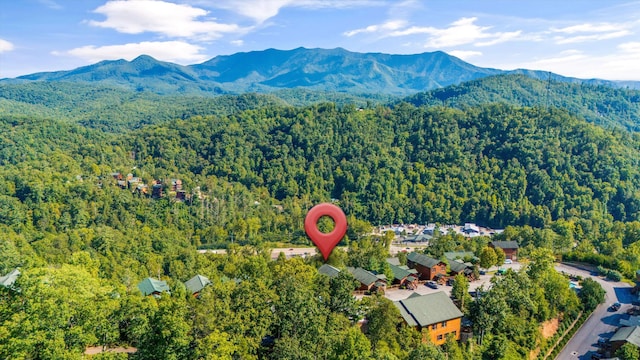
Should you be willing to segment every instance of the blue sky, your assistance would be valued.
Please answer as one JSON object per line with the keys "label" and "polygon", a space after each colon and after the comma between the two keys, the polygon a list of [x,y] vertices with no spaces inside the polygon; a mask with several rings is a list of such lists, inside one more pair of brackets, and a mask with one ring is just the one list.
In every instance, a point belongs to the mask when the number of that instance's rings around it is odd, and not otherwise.
{"label": "blue sky", "polygon": [[640,80],[640,1],[636,0],[544,0],[530,1],[496,0],[408,1],[394,0],[91,0],[2,0],[0,7],[0,77],[12,77],[42,71],[66,70],[108,59],[132,59],[141,54],[147,54],[161,60],[185,64],[200,63],[218,55],[272,48],[280,49],[341,47],[351,51],[411,54],[441,50],[479,66],[506,69],[522,68],[551,71],[568,76],[617,80]]}

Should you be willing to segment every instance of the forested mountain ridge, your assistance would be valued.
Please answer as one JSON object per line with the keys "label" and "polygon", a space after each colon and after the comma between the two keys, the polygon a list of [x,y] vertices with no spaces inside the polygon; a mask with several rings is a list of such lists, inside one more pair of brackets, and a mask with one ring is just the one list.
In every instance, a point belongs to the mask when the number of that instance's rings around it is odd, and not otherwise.
{"label": "forested mountain ridge", "polygon": [[462,108],[477,105],[491,103],[504,103],[519,106],[525,106],[552,107],[564,109],[595,124],[610,127],[620,126],[632,131],[640,131],[640,91],[593,84],[558,81],[553,78],[542,79],[538,80],[521,74],[493,76],[416,94],[402,99],[417,106],[426,105],[438,105]]}
{"label": "forested mountain ridge", "polygon": [[95,128],[110,132],[123,132],[146,125],[160,123],[177,119],[185,119],[199,115],[227,115],[249,109],[272,106],[304,106],[316,103],[330,101],[339,105],[352,104],[362,107],[377,103],[385,103],[398,99],[390,96],[369,94],[364,95],[314,91],[299,89],[288,89],[266,94],[249,93],[240,95],[222,95],[214,97],[190,95],[161,95],[146,91],[139,92],[106,85],[63,82],[32,82],[17,84],[0,84],[0,115],[29,116],[39,118],[50,118],[79,123],[90,128]]}
{"label": "forested mountain ridge", "polygon": [[[377,53],[356,53],[339,48],[333,49],[312,49],[298,48],[290,50],[271,49],[219,56],[200,64],[185,66],[159,61],[149,56],[143,55],[131,61],[120,60],[104,61],[72,70],[31,74],[12,79],[2,79],[0,83],[29,82],[33,81],[95,83],[111,86],[120,86],[135,91],[147,91],[167,95],[193,95],[214,96],[226,93],[271,92],[284,89],[301,88],[317,91],[331,91],[353,94],[364,94],[407,95],[493,75],[512,73],[523,73],[527,76],[546,79],[550,76],[559,81],[574,82],[619,86],[617,82],[596,79],[582,80],[534,70],[518,70],[508,71],[478,67],[440,51],[410,55],[396,55]],[[625,86],[640,86],[638,82],[624,82]]]}
{"label": "forested mountain ridge", "polygon": [[[559,219],[599,216],[613,220],[640,221],[640,147],[637,134],[599,128],[572,117],[563,111],[488,105],[459,110],[436,107],[417,107],[403,103],[392,108],[380,106],[362,110],[347,106],[340,108],[330,103],[301,108],[271,106],[223,116],[197,117],[150,126],[120,134],[109,134],[58,121],[4,117],[3,142],[11,145],[2,148],[3,194],[15,205],[7,208],[22,209],[32,215],[15,210],[7,214],[12,225],[25,226],[34,221],[29,204],[47,204],[41,192],[49,193],[62,184],[76,184],[75,175],[84,175],[83,187],[89,187],[111,171],[130,172],[147,180],[181,178],[190,192],[199,186],[205,193],[219,187],[209,197],[228,197],[228,188],[244,194],[241,202],[246,214],[253,200],[270,208],[270,204],[284,204],[289,213],[286,221],[270,211],[255,216],[257,221],[278,233],[298,231],[305,207],[335,197],[348,214],[375,224],[398,222],[426,222],[459,223],[470,221],[495,227],[514,225],[544,226]],[[70,210],[66,201],[56,206],[59,216],[68,213],[65,222],[79,223],[75,216],[86,211]],[[235,217],[214,222],[217,229],[238,228]],[[28,182],[19,176],[29,167],[42,172],[44,179],[34,175]],[[224,244],[229,240],[222,235],[197,241]],[[45,176],[47,172],[60,173],[61,181]],[[47,219],[56,225],[63,218],[54,216]],[[245,229],[240,231],[246,239],[251,238]]]}
{"label": "forested mountain ridge", "polygon": [[62,82],[38,82],[0,85],[0,114],[58,118],[81,123],[86,126],[113,132],[120,132],[150,124],[155,124],[175,119],[187,119],[193,116],[226,115],[245,110],[269,106],[304,106],[324,102],[333,102],[340,106],[351,104],[363,108],[402,101],[417,105],[440,105],[460,108],[491,103],[503,103],[519,106],[529,106],[562,108],[592,123],[607,127],[622,127],[632,131],[640,131],[640,91],[579,83],[570,83],[551,79],[537,80],[524,75],[513,74],[493,76],[416,94],[403,98],[380,94],[349,94],[334,92],[308,90],[301,88],[280,90],[266,94],[221,95],[214,97],[190,95],[160,95],[147,91],[139,92],[106,85]]}

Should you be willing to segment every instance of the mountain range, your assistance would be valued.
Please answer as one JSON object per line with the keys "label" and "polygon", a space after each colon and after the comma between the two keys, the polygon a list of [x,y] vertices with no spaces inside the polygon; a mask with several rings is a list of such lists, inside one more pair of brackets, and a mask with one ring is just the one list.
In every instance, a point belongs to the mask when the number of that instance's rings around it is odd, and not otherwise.
{"label": "mountain range", "polygon": [[315,49],[297,48],[292,50],[269,49],[215,57],[204,63],[186,66],[160,61],[146,55],[142,55],[131,61],[122,60],[106,61],[68,71],[45,72],[27,75],[12,79],[1,79],[0,84],[44,81],[55,82],[89,83],[122,87],[137,91],[147,91],[165,95],[185,94],[210,96],[251,92],[270,92],[293,88],[317,91],[357,94],[381,94],[403,96],[440,88],[490,76],[505,74],[523,74],[536,79],[602,85],[640,89],[640,82],[634,81],[619,82],[595,79],[586,80],[566,77],[548,72],[522,69],[509,71],[476,66],[440,51],[409,55],[395,55],[379,53],[363,53],[351,52],[341,48],[331,49]]}

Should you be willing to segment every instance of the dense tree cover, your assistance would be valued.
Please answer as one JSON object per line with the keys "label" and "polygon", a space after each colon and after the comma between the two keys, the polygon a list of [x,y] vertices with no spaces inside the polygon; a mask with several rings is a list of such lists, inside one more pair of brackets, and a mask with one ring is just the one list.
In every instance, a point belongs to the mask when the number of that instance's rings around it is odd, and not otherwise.
{"label": "dense tree cover", "polygon": [[504,103],[519,106],[529,106],[552,107],[564,109],[590,122],[609,127],[623,127],[629,130],[640,131],[640,91],[594,84],[588,82],[578,83],[559,80],[554,78],[545,80],[537,80],[526,75],[518,74],[493,76],[409,96],[404,100],[417,106],[426,105],[441,105],[464,108],[489,103]]}
{"label": "dense tree cover", "polygon": [[[0,357],[15,359],[79,359],[88,345],[107,346],[122,345],[138,347],[134,359],[200,359],[204,358],[281,359],[367,359],[382,358],[409,359],[417,349],[438,353],[432,346],[420,347],[421,334],[403,325],[397,308],[387,299],[377,296],[358,303],[351,294],[355,280],[345,271],[332,280],[318,273],[315,268],[299,258],[271,261],[261,248],[232,247],[228,255],[198,255],[185,271],[189,274],[204,274],[214,282],[196,297],[188,293],[182,283],[189,275],[167,277],[172,294],[164,294],[159,298],[141,296],[134,282],[112,281],[99,277],[100,261],[92,250],[75,252],[68,264],[29,267],[14,284],[18,291],[0,288]],[[364,315],[369,320],[367,330],[364,334],[355,323]]]}
{"label": "dense tree cover", "polygon": [[238,95],[228,95],[212,94],[212,96],[180,95],[161,95],[146,91],[134,91],[114,85],[101,85],[85,83],[50,82],[34,82],[30,83],[6,84],[0,85],[0,115],[25,116],[64,119],[70,122],[76,122],[88,127],[110,132],[124,132],[133,128],[201,115],[226,115],[255,108],[292,105],[301,106],[330,101],[340,105],[353,104],[362,107],[370,107],[374,104],[386,103],[396,99],[389,96],[372,94],[350,94],[294,89],[283,90],[268,94],[249,93]]}
{"label": "dense tree cover", "polygon": [[520,272],[508,271],[502,276],[493,277],[491,290],[479,289],[477,298],[470,304],[469,315],[473,322],[474,332],[479,335],[483,348],[483,359],[518,359],[527,358],[530,352],[540,345],[541,337],[538,327],[540,322],[556,317],[560,314],[570,318],[583,307],[574,291],[569,288],[567,279],[553,269],[553,255],[549,249],[539,249],[532,253],[530,264]]}
{"label": "dense tree cover", "polygon": [[[423,356],[461,358],[516,358],[537,346],[536,323],[563,313],[573,313],[581,306],[561,276],[549,270],[553,253],[586,258],[629,275],[640,263],[640,203],[637,135],[593,127],[561,111],[491,105],[461,110],[403,105],[365,109],[324,104],[301,108],[270,106],[225,115],[193,117],[116,133],[104,132],[66,120],[45,120],[33,117],[1,116],[0,123],[0,212],[0,273],[19,267],[24,271],[17,284],[18,291],[0,289],[0,357],[33,358],[79,358],[86,345],[136,345],[140,359],[175,358],[362,358],[415,359]],[[526,272],[505,274],[486,295],[464,306],[485,338],[477,351],[450,343],[442,349],[420,344],[421,334],[403,325],[396,308],[381,296],[354,303],[347,290],[353,279],[345,275],[331,280],[315,272],[318,259],[268,261],[268,247],[277,242],[308,244],[302,229],[305,212],[315,203],[333,198],[346,211],[352,225],[345,241],[351,248],[328,259],[336,266],[362,266],[385,273],[389,237],[369,238],[370,224],[401,222],[479,223],[499,227],[510,225],[497,239],[519,241],[524,255],[534,260]],[[131,173],[147,182],[181,178],[189,196],[186,202],[173,201],[174,194],[166,187],[167,196],[157,200],[117,186],[111,172]],[[469,250],[479,255],[488,243],[485,237],[469,239],[450,234],[436,238],[428,251],[438,258],[446,251]],[[149,275],[167,280],[173,293],[160,299],[142,297],[135,285]],[[199,272],[213,280],[197,300],[187,293],[182,283]],[[198,255],[195,250],[199,247],[228,247],[229,255]],[[364,333],[354,324],[365,315],[370,322]]]}
{"label": "dense tree cover", "polygon": [[375,223],[436,221],[446,223],[472,221],[496,227],[519,225],[545,226],[553,220],[574,217],[590,217],[594,214],[624,221],[637,220],[640,215],[640,202],[637,197],[638,171],[638,137],[627,133],[606,131],[579,121],[562,112],[492,105],[463,111],[441,108],[417,108],[403,103],[393,109],[380,107],[371,110],[359,111],[352,107],[337,108],[331,103],[307,108],[264,108],[222,118],[196,118],[159,127],[149,127],[133,135],[132,146],[144,166],[162,166],[167,170],[216,177],[242,184],[248,188],[264,188],[279,201],[290,199],[308,199],[313,202],[331,197],[339,200],[346,212]]}

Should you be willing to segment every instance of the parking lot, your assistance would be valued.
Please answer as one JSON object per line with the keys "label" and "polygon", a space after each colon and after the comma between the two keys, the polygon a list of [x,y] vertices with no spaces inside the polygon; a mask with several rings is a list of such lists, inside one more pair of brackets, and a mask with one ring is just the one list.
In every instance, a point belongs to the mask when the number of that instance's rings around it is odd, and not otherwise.
{"label": "parking lot", "polygon": [[[387,289],[384,296],[393,301],[402,300],[408,298],[411,294],[416,293],[422,295],[443,291],[450,295],[452,287],[444,285],[439,285],[437,289],[433,289],[421,283],[416,290],[411,290],[392,288]],[[487,274],[481,275],[479,280],[470,282],[469,291],[474,291],[482,285],[486,290],[491,286],[490,280],[498,269],[498,266],[488,269]],[[505,264],[499,268],[508,269],[520,270],[521,264],[516,262],[511,264]]]}

